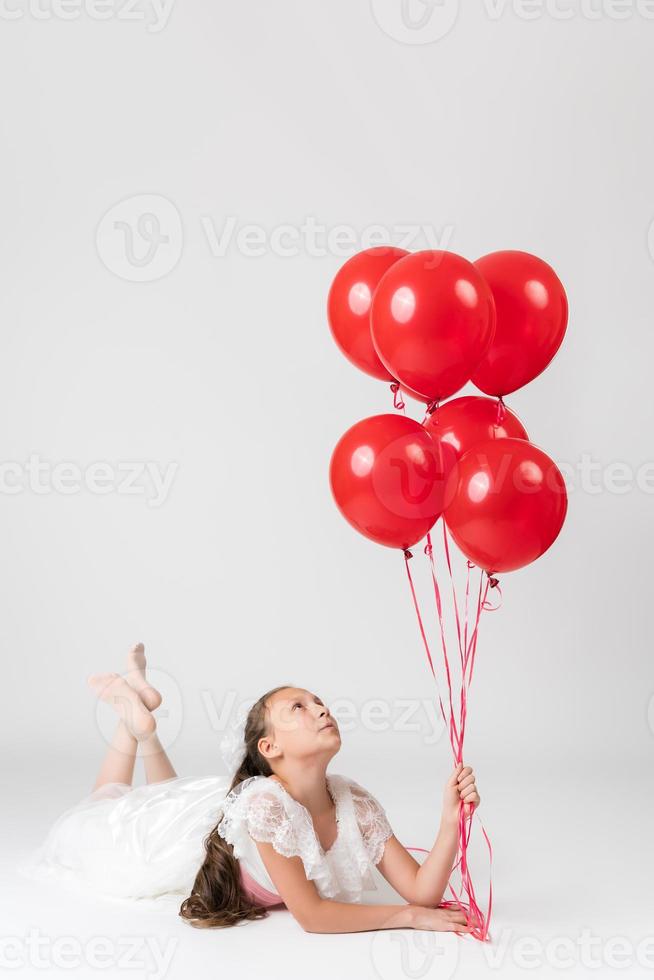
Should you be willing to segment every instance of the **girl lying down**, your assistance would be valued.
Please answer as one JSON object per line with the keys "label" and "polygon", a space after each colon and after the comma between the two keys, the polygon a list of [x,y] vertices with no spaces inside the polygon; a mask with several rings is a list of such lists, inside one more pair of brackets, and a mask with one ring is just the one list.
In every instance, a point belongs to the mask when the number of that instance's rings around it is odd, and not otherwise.
{"label": "girl lying down", "polygon": [[[468,811],[481,803],[472,769],[460,763],[445,784],[440,824],[435,842],[421,865],[414,859],[394,835],[381,803],[354,779],[326,771],[342,744],[338,725],[321,699],[306,689],[289,686],[276,687],[260,697],[245,717],[234,776],[178,777],[157,736],[155,712],[162,697],[148,682],[143,644],[130,650],[126,674],[94,674],[88,681],[95,694],[116,709],[118,720],[113,740],[100,767],[93,792],[59,816],[42,845],[21,870],[32,877],[51,876],[74,881],[97,894],[132,899],[185,894],[178,914],[195,927],[226,927],[267,915],[270,908],[286,908],[306,932],[341,933],[400,928],[469,933],[465,912],[441,906],[457,851],[459,805],[463,801]],[[374,866],[402,898],[403,904],[362,904],[362,892],[377,889],[371,873]],[[147,784],[132,786],[137,749],[143,759]]]}

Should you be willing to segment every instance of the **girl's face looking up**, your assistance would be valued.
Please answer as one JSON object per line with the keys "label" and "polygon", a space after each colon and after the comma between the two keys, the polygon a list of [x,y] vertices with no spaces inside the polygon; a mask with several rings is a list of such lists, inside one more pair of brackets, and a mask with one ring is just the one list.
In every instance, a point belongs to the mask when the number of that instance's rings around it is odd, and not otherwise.
{"label": "girl's face looking up", "polygon": [[269,734],[259,741],[260,750],[272,765],[282,759],[304,761],[311,757],[327,755],[329,759],[340,749],[341,739],[338,725],[321,699],[308,690],[299,688],[284,688],[271,697],[268,703],[269,721]]}

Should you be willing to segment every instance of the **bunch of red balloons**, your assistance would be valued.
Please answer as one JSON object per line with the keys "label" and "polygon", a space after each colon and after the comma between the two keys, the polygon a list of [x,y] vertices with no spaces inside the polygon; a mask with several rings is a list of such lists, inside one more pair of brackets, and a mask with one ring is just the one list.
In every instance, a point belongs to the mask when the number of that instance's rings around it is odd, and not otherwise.
{"label": "bunch of red balloons", "polygon": [[[336,343],[353,365],[428,406],[423,424],[397,412],[373,416],[356,423],[338,440],[330,464],[330,484],[337,506],[353,527],[376,543],[405,550],[421,540],[441,516],[464,555],[490,575],[523,567],[543,554],[558,536],[568,508],[563,474],[545,452],[532,443],[520,419],[504,404],[503,397],[529,383],[547,367],[561,344],[567,327],[568,307],[564,288],[553,269],[544,260],[523,251],[498,251],[473,262],[445,250],[406,251],[387,246],[364,250],[346,261],[333,279],[328,298],[328,320]],[[452,397],[470,380],[485,396]]]}

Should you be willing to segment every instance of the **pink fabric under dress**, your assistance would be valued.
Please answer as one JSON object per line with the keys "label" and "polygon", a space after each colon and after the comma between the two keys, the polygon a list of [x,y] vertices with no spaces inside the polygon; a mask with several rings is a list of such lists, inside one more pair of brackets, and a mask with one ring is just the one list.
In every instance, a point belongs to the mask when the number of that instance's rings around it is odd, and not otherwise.
{"label": "pink fabric under dress", "polygon": [[65,879],[99,894],[128,899],[156,898],[169,895],[188,896],[205,854],[204,841],[213,828],[230,844],[239,862],[242,884],[253,901],[268,908],[283,903],[257,849],[257,841],[268,841],[282,855],[301,857],[308,880],[313,880],[321,897],[360,903],[363,891],[378,889],[371,872],[382,856],[385,842],[393,833],[381,805],[371,794],[346,776],[327,774],[327,786],[336,806],[337,838],[326,853],[320,845],[308,810],[295,800],[277,780],[262,776],[249,777],[231,791],[225,776],[177,777],[136,788],[120,783],[106,784],[63,813],[52,826],[43,844],[22,867],[23,873],[33,878],[50,877]]}
{"label": "pink fabric under dress", "polygon": [[253,903],[266,907],[273,907],[283,903],[279,895],[270,891],[258,883],[246,870],[243,861],[239,862],[241,881],[244,891]]}

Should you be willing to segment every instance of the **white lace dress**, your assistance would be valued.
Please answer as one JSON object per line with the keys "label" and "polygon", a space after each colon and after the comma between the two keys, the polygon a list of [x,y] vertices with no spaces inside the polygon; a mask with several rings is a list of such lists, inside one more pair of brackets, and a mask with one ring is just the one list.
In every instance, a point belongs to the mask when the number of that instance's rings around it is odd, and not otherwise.
{"label": "white lace dress", "polygon": [[20,869],[31,878],[53,877],[68,880],[100,894],[129,899],[188,894],[204,855],[204,839],[220,820],[219,833],[232,847],[240,865],[243,885],[253,899],[268,906],[282,903],[254,842],[270,842],[281,855],[301,857],[307,878],[313,881],[322,898],[361,903],[363,891],[376,891],[372,868],[381,860],[386,840],[394,834],[382,806],[372,794],[348,777],[327,773],[327,786],[336,808],[337,838],[326,852],[318,840],[309,811],[294,799],[279,781],[258,775],[245,780],[230,792],[226,777],[178,777],[134,788],[118,782],[105,785],[62,814],[50,830],[44,843]]}

